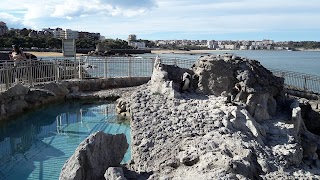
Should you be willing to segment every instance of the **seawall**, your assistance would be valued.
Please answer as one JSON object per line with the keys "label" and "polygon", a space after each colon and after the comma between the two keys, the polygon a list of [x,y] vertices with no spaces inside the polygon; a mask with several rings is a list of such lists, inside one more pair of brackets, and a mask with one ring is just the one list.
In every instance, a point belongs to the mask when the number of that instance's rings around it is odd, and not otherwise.
{"label": "seawall", "polygon": [[[147,83],[150,79],[150,77],[123,77],[119,78],[97,79],[64,81],[60,83],[48,83],[35,86],[30,88],[19,84],[15,86],[4,92],[0,93],[0,122],[11,117],[16,116],[28,110],[57,101],[62,101],[67,98],[69,99],[76,98],[81,98],[83,93],[95,91],[109,90],[113,90],[116,88],[125,88],[129,87],[138,86]],[[91,94],[90,93],[84,96],[86,98],[94,98],[109,99],[114,100],[120,97],[125,91],[119,91],[117,92],[113,91],[109,93],[104,94],[103,96]]]}

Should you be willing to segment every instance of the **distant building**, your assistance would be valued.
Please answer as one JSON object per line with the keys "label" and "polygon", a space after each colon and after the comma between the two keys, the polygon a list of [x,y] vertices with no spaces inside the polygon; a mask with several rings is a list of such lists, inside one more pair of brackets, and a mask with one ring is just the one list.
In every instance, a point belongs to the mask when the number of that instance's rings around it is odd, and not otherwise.
{"label": "distant building", "polygon": [[214,40],[211,40],[207,41],[207,48],[210,49],[214,49],[218,48],[218,42]]}
{"label": "distant building", "polygon": [[96,33],[84,32],[80,31],[79,33],[78,31],[78,38],[81,39],[85,38],[86,39],[96,40],[100,40],[100,33]]}
{"label": "distant building", "polygon": [[128,42],[128,45],[134,47],[136,49],[145,49],[146,47],[145,43],[143,42],[130,42],[132,41]]}
{"label": "distant building", "polygon": [[74,31],[70,29],[68,29],[64,30],[60,28],[56,28],[53,32],[53,36],[54,38],[63,39],[78,39],[78,31]]}
{"label": "distant building", "polygon": [[130,34],[128,37],[128,42],[135,41],[137,40],[137,36],[134,34]]}
{"label": "distant building", "polygon": [[224,45],[224,49],[229,50],[235,50],[236,49],[236,45],[234,44],[227,44],[229,45]]}
{"label": "distant building", "polygon": [[0,21],[0,35],[6,34],[8,32],[8,28],[5,22]]}

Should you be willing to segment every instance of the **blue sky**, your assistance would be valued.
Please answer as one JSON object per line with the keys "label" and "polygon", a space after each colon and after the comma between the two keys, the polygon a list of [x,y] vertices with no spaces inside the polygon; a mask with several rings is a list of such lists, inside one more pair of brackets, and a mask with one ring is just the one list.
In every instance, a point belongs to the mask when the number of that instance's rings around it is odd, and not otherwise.
{"label": "blue sky", "polygon": [[81,31],[98,32],[107,38],[115,38],[126,39],[129,34],[136,34],[138,38],[151,40],[160,39],[201,39],[209,40],[213,39],[218,40],[251,40],[272,39],[278,41],[292,40],[297,41],[309,40],[320,41],[320,0],[309,0],[305,1],[299,0],[51,0],[41,1],[21,0],[17,1],[7,0],[0,0],[0,21],[6,22],[9,28],[22,28],[24,27],[39,30],[50,27],[54,28],[58,27]]}

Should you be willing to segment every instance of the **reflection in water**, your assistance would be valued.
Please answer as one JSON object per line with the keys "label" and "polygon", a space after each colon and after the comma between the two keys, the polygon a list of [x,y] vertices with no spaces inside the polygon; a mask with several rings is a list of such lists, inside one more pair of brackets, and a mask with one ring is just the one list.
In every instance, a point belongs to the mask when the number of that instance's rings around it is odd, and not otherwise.
{"label": "reflection in water", "polygon": [[[35,111],[25,114],[11,122],[0,125],[0,179],[58,179],[62,167],[65,162],[74,152],[79,143],[90,134],[97,131],[103,131],[112,134],[118,134],[122,133],[126,134],[129,145],[130,143],[130,129],[129,125],[116,123],[115,104],[102,101],[93,103],[77,101],[54,105],[49,107],[39,109]],[[130,150],[128,150],[123,161],[126,162],[130,159]]]}

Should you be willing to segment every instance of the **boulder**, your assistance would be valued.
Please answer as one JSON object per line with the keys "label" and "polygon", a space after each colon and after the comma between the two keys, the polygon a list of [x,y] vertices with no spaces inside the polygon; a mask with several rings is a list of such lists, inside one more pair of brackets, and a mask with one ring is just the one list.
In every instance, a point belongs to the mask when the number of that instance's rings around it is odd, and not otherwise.
{"label": "boulder", "polygon": [[74,154],[70,157],[64,165],[60,174],[59,180],[71,180],[69,179],[77,180],[102,179],[106,170],[110,167],[114,167],[119,166],[129,145],[128,145],[125,134],[115,134],[117,135],[106,134],[103,132],[97,132],[90,135],[90,136],[80,143]]}
{"label": "boulder", "polygon": [[47,97],[51,97],[55,96],[55,94],[47,90],[41,89],[30,89],[30,92],[25,96],[25,100],[30,103],[34,103],[41,102],[45,99],[49,98]]}
{"label": "boulder", "polygon": [[24,86],[20,84],[18,84],[14,86],[13,87],[8,89],[4,94],[6,97],[11,98],[13,97],[26,96],[24,95],[28,94],[29,90],[29,88]]}
{"label": "boulder", "polygon": [[124,177],[124,175],[123,171],[121,167],[109,167],[105,173],[104,176],[106,180],[126,180],[128,179]]}
{"label": "boulder", "polygon": [[182,78],[184,74],[184,73],[188,73],[190,77],[190,81],[189,86],[182,90],[192,90],[194,86],[192,85],[196,84],[192,77],[193,77],[193,71],[189,69],[181,68],[175,65],[167,65],[162,63],[160,58],[158,56],[155,60],[155,61],[149,87],[151,92],[155,94],[162,94],[172,98],[174,97],[177,98],[181,96],[182,89],[183,85],[182,83],[183,79]]}
{"label": "boulder", "polygon": [[61,83],[48,83],[50,84],[45,84],[43,88],[54,93],[57,96],[63,97],[67,95],[69,92],[68,88],[64,85]]}
{"label": "boulder", "polygon": [[225,54],[221,55],[213,55],[203,56],[199,58],[192,68],[195,74],[198,78],[197,92],[208,95],[211,94],[218,96],[223,95],[233,97],[229,98],[235,102],[240,102],[246,104],[249,112],[257,121],[268,119],[275,114],[277,108],[277,104],[281,103],[284,96],[283,88],[284,84],[283,78],[275,77],[270,71],[265,68],[257,61],[239,57],[229,54]]}
{"label": "boulder", "polygon": [[129,102],[128,102],[124,99],[122,98],[118,98],[120,99],[117,99],[116,111],[118,115],[120,115],[126,117],[130,117],[131,115],[130,116],[130,111]]}
{"label": "boulder", "polygon": [[28,108],[28,104],[25,100],[21,99],[17,99],[17,100],[10,101],[5,107],[5,113],[3,114],[11,114],[20,113],[24,111],[24,110]]}

